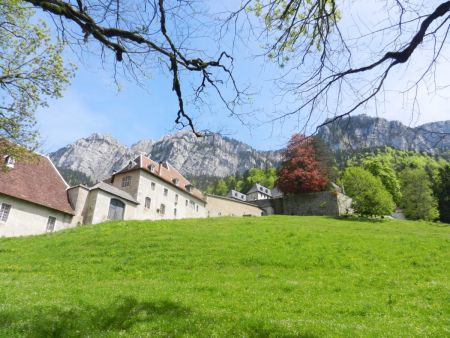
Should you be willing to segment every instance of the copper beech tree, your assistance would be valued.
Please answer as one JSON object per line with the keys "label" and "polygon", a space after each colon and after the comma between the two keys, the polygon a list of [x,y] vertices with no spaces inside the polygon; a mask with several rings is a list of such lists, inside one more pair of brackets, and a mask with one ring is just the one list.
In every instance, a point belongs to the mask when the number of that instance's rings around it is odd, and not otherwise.
{"label": "copper beech tree", "polygon": [[317,192],[323,190],[326,186],[328,182],[325,168],[323,168],[317,156],[312,138],[308,138],[301,134],[294,134],[291,138],[286,149],[283,151],[283,159],[279,173],[279,177],[276,184],[279,189],[285,193]]}

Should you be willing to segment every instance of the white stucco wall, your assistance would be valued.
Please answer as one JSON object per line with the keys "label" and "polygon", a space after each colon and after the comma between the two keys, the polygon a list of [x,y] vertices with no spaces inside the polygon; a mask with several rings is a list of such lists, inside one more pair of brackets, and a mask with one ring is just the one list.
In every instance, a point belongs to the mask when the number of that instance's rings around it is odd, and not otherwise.
{"label": "white stucco wall", "polygon": [[261,200],[265,199],[269,199],[270,198],[266,195],[262,193],[258,192],[254,192],[247,194],[247,201]]}
{"label": "white stucco wall", "polygon": [[87,199],[87,205],[85,213],[84,222],[86,224],[94,224],[103,222],[108,220],[108,215],[110,206],[110,202],[112,198],[120,200],[125,204],[124,216],[124,220],[131,220],[135,219],[136,209],[136,205],[126,200],[99,189],[91,190]]}
{"label": "white stucco wall", "polygon": [[[193,197],[188,193],[181,190],[166,182],[161,180],[146,172],[142,171],[135,171],[139,173],[137,194],[136,198],[139,203],[136,210],[136,219],[149,219],[153,220],[162,219],[199,218],[205,218],[207,214],[205,206],[205,202]],[[145,208],[145,197],[151,198],[151,203],[150,208]],[[157,213],[160,208],[161,204],[165,204],[165,214]],[[155,189],[152,190],[151,185],[152,181],[155,185]],[[167,189],[167,197],[164,193],[164,189]],[[175,216],[174,208],[177,211]],[[176,197],[178,194],[178,201]]]}
{"label": "white stucco wall", "polygon": [[86,208],[88,207],[86,202],[88,197],[89,189],[85,187],[81,186],[76,186],[68,189],[68,195],[70,203],[75,210],[75,214],[71,221],[75,225],[79,225],[84,223],[83,217],[86,213]]}
{"label": "white stucco wall", "polygon": [[56,218],[56,221],[54,231],[56,231],[73,227],[72,222],[72,216],[49,208],[0,194],[0,204],[5,203],[11,205],[11,209],[7,221],[5,222],[0,221],[0,237],[10,237],[41,234],[46,232],[48,217],[52,216]]}

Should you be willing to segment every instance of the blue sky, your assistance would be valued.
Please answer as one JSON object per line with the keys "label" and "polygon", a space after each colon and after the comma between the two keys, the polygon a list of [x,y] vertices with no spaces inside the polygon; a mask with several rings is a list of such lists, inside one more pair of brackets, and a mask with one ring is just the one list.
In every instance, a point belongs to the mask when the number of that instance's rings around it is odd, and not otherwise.
{"label": "blue sky", "polygon": [[[92,55],[85,58],[82,65],[70,51],[66,51],[66,58],[77,63],[78,67],[75,77],[61,99],[49,101],[49,107],[39,110],[37,114],[38,126],[42,136],[42,152],[53,151],[82,137],[86,137],[95,132],[110,134],[126,145],[130,145],[141,139],[158,139],[177,130],[174,123],[177,106],[175,94],[171,90],[171,79],[157,70],[152,72],[152,79],[144,81],[145,89],[130,81],[120,77],[120,91],[116,86],[107,65],[105,70],[97,57]],[[251,126],[241,124],[236,118],[230,117],[223,105],[214,97],[203,107],[198,110],[191,110],[200,128],[210,129],[247,143],[258,149],[267,150],[283,147],[291,134],[299,130],[302,126],[294,118],[283,123],[260,123],[270,119],[270,114],[277,110],[287,110],[294,102],[292,97],[281,101],[276,95],[277,78],[280,74],[280,69],[275,65],[265,61],[262,57],[256,57],[258,42],[248,40],[237,44],[234,51],[235,61],[235,74],[239,84],[243,87],[248,86],[252,103],[238,108],[240,113],[252,113],[245,118]],[[420,111],[416,109],[415,114],[411,113],[412,98],[394,92],[398,85],[409,83],[424,65],[429,56],[429,50],[424,50],[409,64],[393,73],[387,82],[385,95],[378,101],[357,112],[398,120],[412,126],[427,122],[450,119],[449,101],[450,93],[449,87],[436,93],[428,83],[419,90]],[[370,27],[370,19],[377,23],[383,14],[382,9],[364,2],[357,9],[354,3],[350,11],[343,8],[342,27],[351,35],[355,26],[364,21],[366,28]],[[446,53],[447,61],[439,65],[439,71],[436,76],[438,85],[450,76],[449,52],[447,47]],[[322,121],[327,114],[318,115],[309,128]],[[212,1],[211,5],[215,11],[219,11],[218,2]],[[212,47],[213,42],[207,39],[199,42]],[[224,48],[231,47],[224,41]]]}

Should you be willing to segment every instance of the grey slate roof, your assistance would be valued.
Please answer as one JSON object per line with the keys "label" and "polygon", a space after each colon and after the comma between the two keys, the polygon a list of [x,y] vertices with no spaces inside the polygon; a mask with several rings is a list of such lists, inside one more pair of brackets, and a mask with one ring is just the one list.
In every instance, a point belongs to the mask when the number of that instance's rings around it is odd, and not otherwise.
{"label": "grey slate roof", "polygon": [[112,185],[108,184],[104,182],[100,182],[90,188],[90,190],[94,190],[97,189],[105,191],[111,194],[136,204],[139,204],[136,199],[133,198],[133,196],[126,192]]}
{"label": "grey slate roof", "polygon": [[243,201],[246,201],[246,195],[238,191],[234,190],[230,190],[226,197],[232,198]]}
{"label": "grey slate roof", "polygon": [[271,190],[270,189],[265,187],[258,183],[255,183],[247,193],[247,195],[251,193],[257,192],[262,193],[269,196],[272,196]]}

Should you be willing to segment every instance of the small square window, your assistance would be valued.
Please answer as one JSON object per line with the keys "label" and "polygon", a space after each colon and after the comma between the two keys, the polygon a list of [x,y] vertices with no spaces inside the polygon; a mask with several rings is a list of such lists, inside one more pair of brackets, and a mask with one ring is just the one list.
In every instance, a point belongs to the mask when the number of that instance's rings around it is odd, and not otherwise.
{"label": "small square window", "polygon": [[151,204],[151,199],[150,197],[146,197],[145,200],[145,208],[148,209],[150,208]]}
{"label": "small square window", "polygon": [[7,221],[10,211],[11,207],[11,205],[3,203],[1,204],[0,213],[0,221],[5,222]]}
{"label": "small square window", "polygon": [[122,185],[120,186],[125,187],[132,185],[131,184],[131,176],[126,176],[122,178]]}
{"label": "small square window", "polygon": [[154,191],[156,187],[156,184],[153,182],[151,182],[151,190],[153,190]]}
{"label": "small square window", "polygon": [[48,232],[52,232],[54,230],[56,222],[56,218],[52,216],[49,216],[48,219],[46,231]]}
{"label": "small square window", "polygon": [[164,196],[168,196],[168,190],[166,187],[164,190]]}

